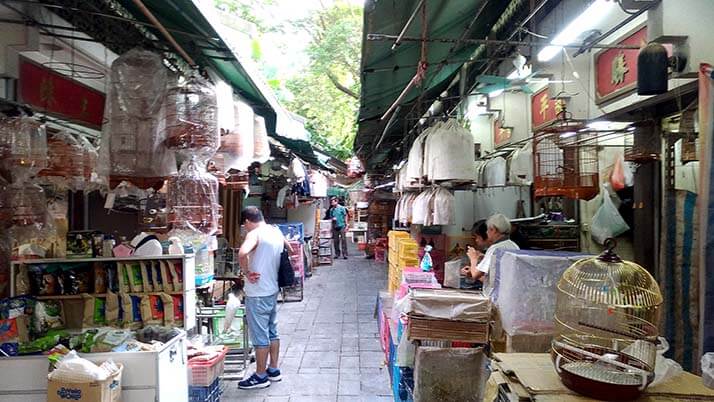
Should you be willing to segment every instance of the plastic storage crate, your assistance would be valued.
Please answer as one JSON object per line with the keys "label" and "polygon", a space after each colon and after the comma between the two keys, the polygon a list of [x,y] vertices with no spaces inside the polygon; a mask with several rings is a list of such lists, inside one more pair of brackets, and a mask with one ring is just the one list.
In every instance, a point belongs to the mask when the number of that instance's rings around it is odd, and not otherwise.
{"label": "plastic storage crate", "polygon": [[189,402],[220,402],[220,398],[222,393],[220,378],[218,378],[209,386],[189,386]]}
{"label": "plastic storage crate", "polygon": [[215,357],[207,361],[194,359],[188,360],[189,378],[189,386],[210,387],[223,374],[225,358],[228,351],[228,347],[223,347],[222,351]]}

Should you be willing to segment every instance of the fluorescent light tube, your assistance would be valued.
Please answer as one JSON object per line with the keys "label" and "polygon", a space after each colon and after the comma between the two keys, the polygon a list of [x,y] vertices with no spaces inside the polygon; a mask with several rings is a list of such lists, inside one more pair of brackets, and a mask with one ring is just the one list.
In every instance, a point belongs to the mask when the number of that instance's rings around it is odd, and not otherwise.
{"label": "fluorescent light tube", "polygon": [[595,0],[586,10],[571,22],[551,41],[551,45],[544,48],[538,54],[538,60],[542,62],[546,62],[553,58],[562,48],[562,46],[571,44],[584,32],[596,27],[617,3],[611,0]]}

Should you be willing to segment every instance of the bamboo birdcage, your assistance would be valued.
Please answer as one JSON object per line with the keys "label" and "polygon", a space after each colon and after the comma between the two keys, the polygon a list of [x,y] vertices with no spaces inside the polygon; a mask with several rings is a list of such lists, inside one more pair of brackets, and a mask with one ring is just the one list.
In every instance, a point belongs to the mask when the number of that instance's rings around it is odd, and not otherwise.
{"label": "bamboo birdcage", "polygon": [[559,196],[575,199],[590,200],[598,194],[599,173],[598,152],[596,141],[598,133],[588,130],[582,121],[570,120],[561,120],[556,123],[541,130],[534,137],[534,185],[536,197]]}

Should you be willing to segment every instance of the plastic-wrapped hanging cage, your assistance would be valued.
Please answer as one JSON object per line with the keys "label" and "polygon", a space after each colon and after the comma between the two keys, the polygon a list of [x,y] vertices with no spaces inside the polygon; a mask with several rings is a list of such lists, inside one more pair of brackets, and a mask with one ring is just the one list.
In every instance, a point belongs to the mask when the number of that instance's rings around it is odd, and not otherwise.
{"label": "plastic-wrapped hanging cage", "polygon": [[183,84],[176,83],[169,89],[166,98],[166,144],[168,148],[177,151],[186,157],[194,156],[201,160],[207,160],[216,152],[220,144],[220,138],[217,123],[217,102],[215,89],[207,81],[193,75]]}
{"label": "plastic-wrapped hanging cage", "polygon": [[9,172],[14,182],[21,182],[34,176],[48,165],[48,159],[47,138],[45,125],[31,117],[12,117],[0,119],[0,154],[2,158],[0,165]]}
{"label": "plastic-wrapped hanging cage", "polygon": [[204,243],[207,237],[217,232],[219,223],[218,192],[218,180],[205,169],[204,165],[192,159],[183,164],[178,174],[170,178],[167,182],[167,197],[166,204],[168,211],[168,222],[172,229],[172,234],[178,236],[186,243]]}
{"label": "plastic-wrapped hanging cage", "polygon": [[572,120],[559,122],[536,133],[534,140],[534,185],[536,197],[553,196],[562,196],[567,198],[589,200],[595,197],[599,191],[599,171],[597,137],[597,132],[589,131],[582,122]]}
{"label": "plastic-wrapped hanging cage", "polygon": [[564,384],[575,391],[594,398],[608,400],[624,400],[636,398],[654,378],[659,309],[663,301],[657,282],[644,268],[632,262],[624,261],[613,252],[615,241],[609,238],[606,242],[606,251],[598,257],[583,259],[575,263],[564,272],[557,286],[555,316],[556,336],[552,343],[552,355],[555,367]]}
{"label": "plastic-wrapped hanging cage", "polygon": [[49,161],[47,168],[39,172],[38,176],[46,178],[45,181],[71,190],[79,190],[83,188],[86,181],[85,176],[84,164],[85,160],[85,150],[78,140],[71,135],[65,132],[59,131],[48,135],[47,142]]}
{"label": "plastic-wrapped hanging cage", "polygon": [[110,188],[114,188],[123,181],[127,181],[142,189],[153,188],[161,188],[165,179],[177,170],[174,155],[165,146],[162,114],[167,84],[167,71],[160,56],[147,50],[133,49],[113,61],[111,69],[111,84],[108,91],[105,109],[106,122],[103,127],[102,143],[100,148],[99,173],[109,179]]}

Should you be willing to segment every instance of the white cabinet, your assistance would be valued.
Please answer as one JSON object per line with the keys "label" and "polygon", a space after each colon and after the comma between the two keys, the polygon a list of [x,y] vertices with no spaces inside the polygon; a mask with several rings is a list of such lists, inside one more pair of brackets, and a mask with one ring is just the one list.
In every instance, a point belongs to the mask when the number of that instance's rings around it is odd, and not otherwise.
{"label": "white cabinet", "polygon": [[[122,377],[122,402],[188,402],[188,389],[186,335],[182,334],[169,341],[160,351],[146,352],[98,353],[80,354],[85,358],[97,363],[111,359],[124,365]],[[0,402],[46,402],[48,363],[47,356],[25,356],[21,357],[0,358]]]}

